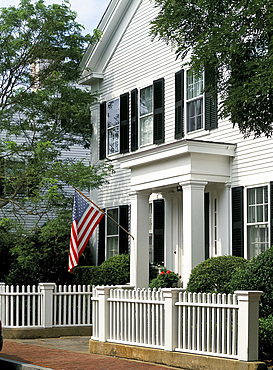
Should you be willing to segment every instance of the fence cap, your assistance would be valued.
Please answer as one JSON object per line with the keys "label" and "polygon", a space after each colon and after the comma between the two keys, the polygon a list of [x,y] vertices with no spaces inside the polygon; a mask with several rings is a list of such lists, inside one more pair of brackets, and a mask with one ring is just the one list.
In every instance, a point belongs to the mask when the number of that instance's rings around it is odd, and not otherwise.
{"label": "fence cap", "polygon": [[259,301],[260,298],[263,293],[263,291],[239,291],[239,290],[233,293],[237,295],[239,301],[248,301],[252,302]]}

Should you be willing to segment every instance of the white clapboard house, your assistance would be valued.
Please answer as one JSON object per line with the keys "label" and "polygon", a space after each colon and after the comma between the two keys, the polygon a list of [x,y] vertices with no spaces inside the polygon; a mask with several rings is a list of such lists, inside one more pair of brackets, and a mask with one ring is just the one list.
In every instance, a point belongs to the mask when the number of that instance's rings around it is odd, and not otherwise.
{"label": "white clapboard house", "polygon": [[148,286],[149,262],[160,265],[179,273],[186,285],[192,268],[209,257],[231,254],[248,258],[255,256],[271,246],[273,226],[273,141],[264,137],[245,139],[229,120],[217,119],[217,105],[203,89],[206,83],[206,72],[197,77],[184,67],[173,51],[163,41],[153,40],[150,34],[150,22],[157,13],[151,0],[111,0],[98,27],[103,33],[100,41],[88,48],[80,66],[84,70],[80,83],[89,86],[98,93],[98,101],[91,107],[93,128],[92,145],[92,159],[94,163],[98,161],[111,161],[116,172],[109,177],[109,183],[90,195],[93,200],[132,234],[134,239],[128,236],[109,219],[104,218],[93,235],[92,247],[98,263],[120,253],[129,252],[131,256],[131,284],[140,287]]}

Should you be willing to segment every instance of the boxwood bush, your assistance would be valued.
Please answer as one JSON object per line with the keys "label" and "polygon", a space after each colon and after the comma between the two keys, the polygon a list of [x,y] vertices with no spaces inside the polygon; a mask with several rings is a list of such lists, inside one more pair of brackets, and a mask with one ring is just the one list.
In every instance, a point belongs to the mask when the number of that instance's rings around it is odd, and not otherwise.
{"label": "boxwood bush", "polygon": [[256,290],[263,291],[260,303],[260,316],[265,317],[273,313],[273,246],[261,254],[251,260],[245,265],[243,269],[239,270],[232,278],[231,283],[231,287],[232,291],[239,290]]}
{"label": "boxwood bush", "polygon": [[230,294],[232,290],[230,285],[232,277],[237,270],[242,268],[245,265],[247,265],[247,260],[243,258],[234,256],[221,256],[208,259],[198,265],[192,270],[187,287],[187,291],[191,292],[222,293]]}
{"label": "boxwood bush", "polygon": [[98,285],[122,285],[126,284],[130,282],[130,254],[122,254],[117,256],[112,257],[105,261],[99,266],[79,266],[74,269],[72,273],[73,277],[73,284],[88,284],[97,286]]}

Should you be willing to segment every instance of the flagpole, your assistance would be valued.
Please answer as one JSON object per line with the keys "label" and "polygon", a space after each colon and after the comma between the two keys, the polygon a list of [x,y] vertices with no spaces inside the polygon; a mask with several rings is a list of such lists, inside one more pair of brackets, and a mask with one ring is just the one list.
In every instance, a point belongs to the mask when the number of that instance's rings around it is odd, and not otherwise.
{"label": "flagpole", "polygon": [[90,202],[97,208],[105,215],[109,218],[115,223],[134,240],[134,237],[122,226],[115,220],[102,209],[98,206],[90,199],[78,189],[72,185],[73,188],[77,191]]}

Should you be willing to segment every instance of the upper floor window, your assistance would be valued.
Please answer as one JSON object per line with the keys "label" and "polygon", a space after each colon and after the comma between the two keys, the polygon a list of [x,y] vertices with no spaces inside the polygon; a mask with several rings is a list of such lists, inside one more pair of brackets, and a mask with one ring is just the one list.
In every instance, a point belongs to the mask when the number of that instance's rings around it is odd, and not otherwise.
{"label": "upper floor window", "polygon": [[107,104],[107,128],[108,150],[108,154],[112,154],[120,152],[119,151],[119,146],[120,124],[120,112],[119,99],[114,99],[116,100],[109,101]]}
{"label": "upper floor window", "polygon": [[141,146],[154,143],[153,142],[153,86],[150,86],[140,90],[140,125],[140,144]]}
{"label": "upper floor window", "polygon": [[186,133],[190,133],[202,129],[210,130],[211,129],[217,128],[217,101],[212,97],[211,93],[205,90],[205,84],[211,74],[209,75],[205,72],[198,75],[190,70],[180,70],[175,75],[175,138],[178,139],[184,137]]}
{"label": "upper floor window", "polygon": [[187,132],[195,131],[203,128],[203,74],[199,75],[194,74],[192,71],[187,71],[187,103],[186,101],[187,107]]}

